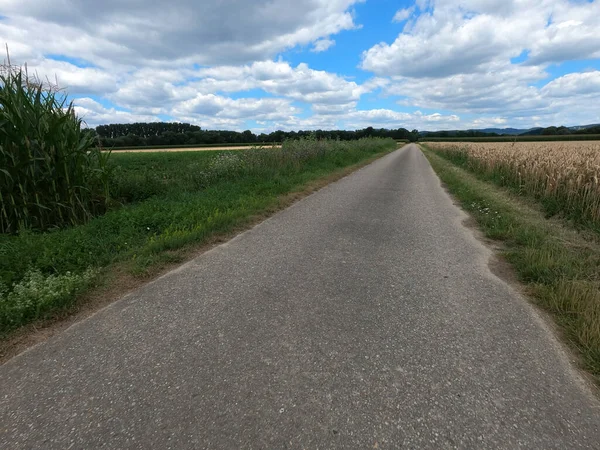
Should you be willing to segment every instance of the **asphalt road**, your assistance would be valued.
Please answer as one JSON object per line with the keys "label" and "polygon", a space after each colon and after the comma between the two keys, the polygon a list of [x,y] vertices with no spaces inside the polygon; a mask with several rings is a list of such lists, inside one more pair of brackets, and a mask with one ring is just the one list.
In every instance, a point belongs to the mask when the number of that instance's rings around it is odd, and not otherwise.
{"label": "asphalt road", "polygon": [[487,265],[490,254],[461,223],[465,216],[454,206],[418,148],[408,146],[305,199],[245,233],[150,284],[41,345],[13,359],[0,368],[0,448],[81,449],[106,448],[308,449],[345,448],[600,448],[600,410],[598,401],[570,364],[569,359],[532,307],[504,282],[493,275]]}

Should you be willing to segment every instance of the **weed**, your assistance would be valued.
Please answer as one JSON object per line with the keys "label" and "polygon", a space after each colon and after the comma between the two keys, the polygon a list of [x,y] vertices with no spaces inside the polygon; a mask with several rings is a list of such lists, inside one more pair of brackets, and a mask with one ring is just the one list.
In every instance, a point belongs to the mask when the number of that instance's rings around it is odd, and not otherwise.
{"label": "weed", "polygon": [[67,306],[71,303],[74,296],[89,286],[97,275],[97,271],[90,268],[79,275],[68,272],[62,275],[53,275],[45,276],[38,270],[29,270],[20,282],[14,284],[10,292],[5,284],[0,284],[0,329],[9,329],[17,325],[42,317],[47,313]]}

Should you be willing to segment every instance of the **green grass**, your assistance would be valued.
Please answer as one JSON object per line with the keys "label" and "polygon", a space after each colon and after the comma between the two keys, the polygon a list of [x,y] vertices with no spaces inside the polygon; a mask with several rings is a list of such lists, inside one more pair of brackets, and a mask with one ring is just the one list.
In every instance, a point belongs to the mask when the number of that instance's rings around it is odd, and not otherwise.
{"label": "green grass", "polygon": [[452,194],[458,199],[464,209],[473,216],[487,237],[502,242],[504,247],[503,254],[538,305],[550,313],[562,329],[567,340],[580,352],[585,367],[600,380],[600,239],[596,233],[577,231],[564,221],[556,219],[547,219],[541,205],[533,201],[519,197],[512,192],[482,180],[428,149],[422,144],[422,149],[436,172]]}
{"label": "green grass", "polygon": [[395,149],[397,145],[393,140],[366,139],[352,142],[302,140],[286,143],[281,150],[248,150],[231,152],[132,153],[112,156],[111,162],[115,167],[110,187],[111,195],[120,201],[109,212],[82,225],[43,233],[23,231],[16,235],[0,235],[0,334],[70,306],[77,296],[93,285],[93,273],[103,277],[116,265],[124,265],[130,273],[142,276],[155,267],[170,261],[173,251],[187,246],[202,244],[214,235],[227,233],[248,222],[255,216],[276,208],[282,196],[303,189],[307,184],[353,165]]}
{"label": "green grass", "polygon": [[146,153],[112,153],[110,161],[112,172],[112,178],[110,188],[111,197],[121,203],[127,203],[138,202],[159,194],[194,191],[198,190],[201,179],[201,174],[208,169],[212,161],[220,155],[229,153],[222,151],[213,152],[178,152],[170,153],[166,152]]}

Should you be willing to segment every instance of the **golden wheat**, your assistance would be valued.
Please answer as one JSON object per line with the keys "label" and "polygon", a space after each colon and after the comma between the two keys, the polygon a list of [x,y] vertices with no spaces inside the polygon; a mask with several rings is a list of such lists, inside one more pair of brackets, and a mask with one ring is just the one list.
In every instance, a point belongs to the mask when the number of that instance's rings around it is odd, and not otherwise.
{"label": "golden wheat", "polygon": [[470,170],[484,173],[500,184],[517,188],[520,193],[540,199],[555,213],[600,225],[600,141],[584,142],[500,142],[480,143],[434,142],[425,144],[433,150],[445,153],[451,160],[462,160]]}

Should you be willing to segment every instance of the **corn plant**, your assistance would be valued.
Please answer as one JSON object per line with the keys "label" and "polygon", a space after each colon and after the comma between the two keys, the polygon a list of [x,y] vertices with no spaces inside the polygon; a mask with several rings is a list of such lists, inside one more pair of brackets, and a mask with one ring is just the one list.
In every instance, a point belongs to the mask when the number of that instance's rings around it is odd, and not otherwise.
{"label": "corn plant", "polygon": [[109,170],[107,163],[110,153],[103,153],[97,148],[94,135],[82,128],[82,121],[76,115],[72,103],[67,103],[66,96],[59,90],[28,76],[25,69],[4,65],[0,73],[0,233],[14,233],[22,229],[43,230],[82,223],[105,210],[108,199]]}

